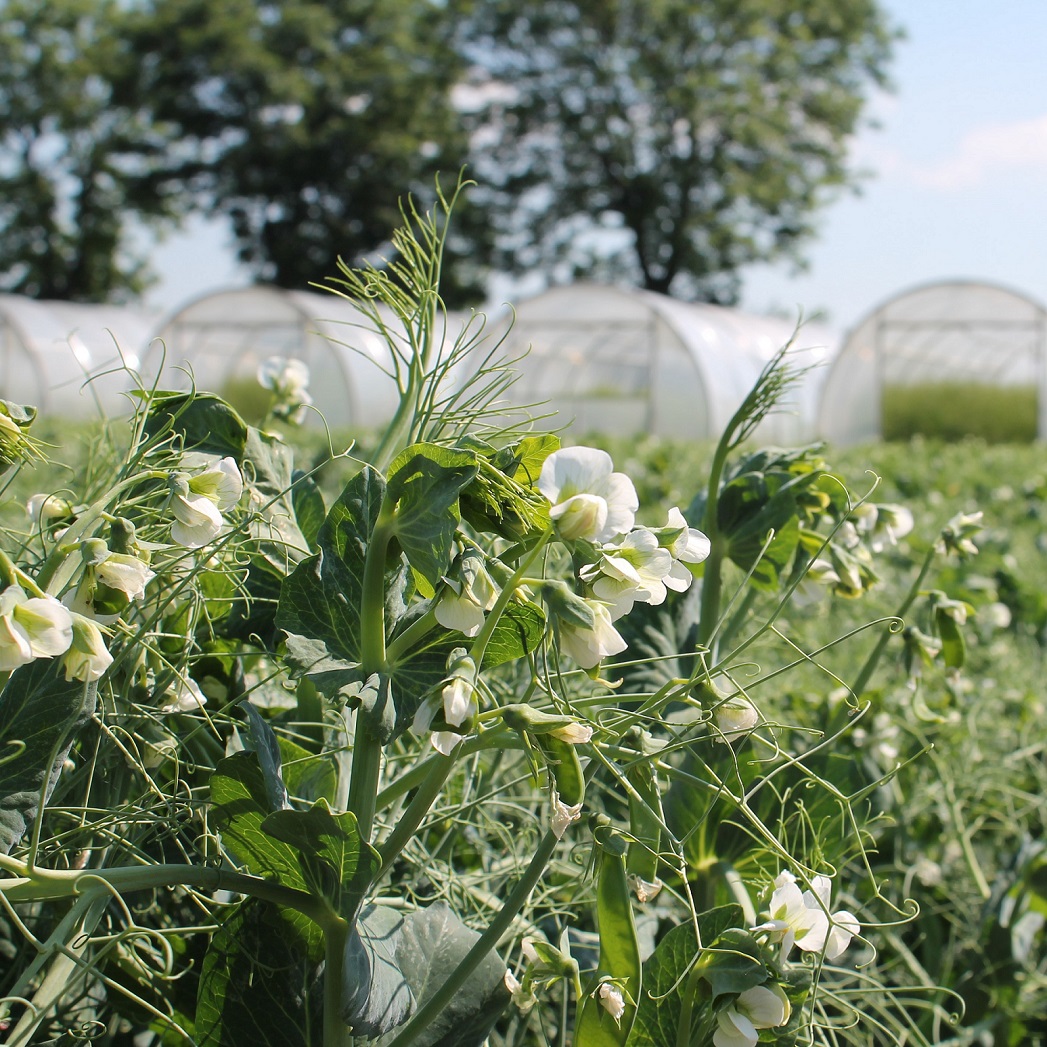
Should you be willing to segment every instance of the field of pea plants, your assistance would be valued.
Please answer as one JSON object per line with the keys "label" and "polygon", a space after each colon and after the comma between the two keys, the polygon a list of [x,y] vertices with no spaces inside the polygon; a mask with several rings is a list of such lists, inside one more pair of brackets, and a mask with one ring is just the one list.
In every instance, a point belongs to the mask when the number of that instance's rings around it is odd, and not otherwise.
{"label": "field of pea plants", "polygon": [[[391,270],[344,270],[341,285],[388,332],[402,405],[386,432],[342,438],[299,429],[309,375],[292,361],[269,360],[257,377],[270,402],[262,424],[251,425],[217,395],[141,389],[133,411],[86,435],[55,428],[26,405],[0,402],[0,1018],[6,1043],[316,1047],[697,1047],[1047,1044],[1044,645],[1047,641],[1047,460],[1036,446],[911,442],[848,449],[763,447],[751,438],[761,418],[787,403],[792,375],[787,352],[769,365],[717,445],[697,446],[550,432],[496,408],[510,375],[492,357],[465,389],[447,380],[477,333],[467,329],[450,354],[436,352],[443,218],[411,215]],[[377,306],[394,309],[403,330],[384,326]]]}

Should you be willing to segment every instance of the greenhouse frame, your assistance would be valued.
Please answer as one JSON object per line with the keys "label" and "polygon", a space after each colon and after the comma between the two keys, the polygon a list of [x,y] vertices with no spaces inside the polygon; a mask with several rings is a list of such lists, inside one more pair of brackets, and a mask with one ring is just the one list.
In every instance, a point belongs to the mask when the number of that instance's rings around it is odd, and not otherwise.
{"label": "greenhouse frame", "polygon": [[0,398],[39,409],[40,413],[80,418],[114,410],[113,395],[129,390],[133,384],[127,370],[137,368],[157,318],[150,311],[129,307],[37,300],[10,294],[0,294]]}
{"label": "greenhouse frame", "polygon": [[834,356],[839,336],[821,324],[754,315],[736,309],[679,301],[650,291],[583,283],[551,289],[519,304],[504,343],[509,357],[522,356],[516,366],[521,375],[509,393],[516,404],[547,403],[553,426],[569,426],[579,438],[588,432],[628,435],[642,433],[682,439],[717,439],[776,351],[791,343],[791,359],[799,374],[781,410],[771,414],[759,429],[759,439],[780,444],[811,439],[824,367],[817,366]]}
{"label": "greenhouse frame", "polygon": [[[824,382],[818,420],[818,433],[831,443],[846,444],[909,435],[896,429],[898,406],[911,402],[916,416],[950,410],[959,416],[954,423],[966,431],[980,435],[974,415],[979,406],[969,407],[971,391],[979,392],[982,407],[995,397],[997,415],[1006,414],[1012,438],[1047,438],[1047,313],[1041,304],[1023,293],[1002,286],[970,280],[952,280],[925,284],[901,292],[874,308],[847,334]],[[1025,418],[1023,431],[1013,428],[1018,414]]]}
{"label": "greenhouse frame", "polygon": [[[374,320],[340,294],[286,290],[269,285],[256,286],[215,292],[192,300],[170,315],[157,330],[142,368],[145,381],[170,389],[202,388],[228,397],[233,403],[261,395],[256,378],[258,365],[270,357],[298,358],[309,367],[309,390],[316,410],[306,416],[319,422],[321,414],[328,425],[368,431],[391,420],[400,399],[394,372],[397,365],[386,341],[375,329]],[[441,340],[452,346],[470,317],[448,312],[436,320]],[[382,321],[407,351],[403,324],[381,307]]]}

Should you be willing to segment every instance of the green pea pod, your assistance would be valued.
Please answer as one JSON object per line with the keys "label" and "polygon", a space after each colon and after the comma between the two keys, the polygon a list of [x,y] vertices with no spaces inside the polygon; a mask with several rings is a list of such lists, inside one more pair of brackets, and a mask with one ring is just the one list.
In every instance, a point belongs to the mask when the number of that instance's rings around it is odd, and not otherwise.
{"label": "green pea pod", "polygon": [[626,773],[627,779],[643,802],[634,795],[629,794],[630,833],[634,839],[629,842],[627,861],[627,872],[633,877],[648,884],[653,884],[657,881],[658,859],[663,819],[661,797],[654,768],[650,761],[633,765]]}
{"label": "green pea pod", "polygon": [[950,668],[962,668],[965,661],[965,644],[961,628],[955,618],[945,611],[939,609],[936,613],[936,625],[938,634],[942,644],[942,654],[945,665]]}
{"label": "green pea pod", "polygon": [[577,747],[550,734],[539,734],[533,739],[541,749],[547,761],[560,801],[568,806],[574,806],[583,803],[585,788],[585,782]]}
{"label": "green pea pod", "polygon": [[[622,1047],[627,1041],[634,1022],[640,997],[642,968],[633,915],[625,858],[626,844],[619,834],[599,831],[596,836],[599,851],[597,869],[597,915],[600,943],[598,967],[580,1004],[573,1047]],[[614,1015],[619,1007],[622,1013]]]}
{"label": "green pea pod", "polygon": [[563,715],[543,712],[525,704],[511,704],[501,708],[500,713],[505,724],[512,729],[519,732],[537,736],[568,727],[576,722],[573,718]]}

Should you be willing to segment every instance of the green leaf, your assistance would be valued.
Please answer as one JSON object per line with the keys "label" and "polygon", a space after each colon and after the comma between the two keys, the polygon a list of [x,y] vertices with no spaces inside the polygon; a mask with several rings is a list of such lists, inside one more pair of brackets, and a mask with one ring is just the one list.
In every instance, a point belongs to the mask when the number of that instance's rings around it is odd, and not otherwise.
{"label": "green leaf", "polygon": [[38,816],[41,799],[46,803],[57,784],[63,763],[72,745],[95,711],[97,684],[66,680],[61,659],[38,659],[13,671],[0,695],[0,851],[6,855],[19,843]]}
{"label": "green leaf", "polygon": [[213,808],[212,817],[221,832],[223,843],[252,874],[275,880],[286,886],[304,891],[308,889],[296,849],[272,836],[262,828],[262,824],[273,811],[267,783],[256,753],[244,750],[220,760],[210,778],[210,792]]}
{"label": "green leaf", "polygon": [[545,613],[536,604],[511,602],[506,608],[495,627],[484,654],[481,668],[486,669],[522,657],[538,648],[544,636],[546,622]]}
{"label": "green leaf", "polygon": [[[465,926],[445,903],[441,902],[406,916],[395,945],[396,962],[420,1008],[437,992],[445,979],[464,957],[479,937],[478,933]],[[503,981],[506,966],[493,950],[484,959],[447,1005],[412,1043],[412,1047],[481,1047],[494,1024],[511,999]],[[397,1033],[391,1032],[377,1041],[376,1047],[390,1043]]]}
{"label": "green leaf", "polygon": [[319,553],[302,561],[286,579],[281,591],[276,622],[286,632],[322,642],[327,652],[343,662],[359,663],[360,611],[362,600],[362,580],[367,547],[385,495],[385,482],[381,475],[368,467],[354,476],[330,510],[318,534]]}
{"label": "green leaf", "polygon": [[293,451],[277,437],[250,426],[247,433],[243,454],[243,471],[252,493],[252,499],[257,501],[257,517],[252,518],[250,528],[260,554],[279,573],[285,575],[310,551],[310,545],[298,524],[294,494]]}
{"label": "green leaf", "polygon": [[338,767],[336,754],[327,752],[316,754],[281,736],[279,742],[284,782],[291,796],[310,803],[322,798],[333,803],[337,788]]}
{"label": "green leaf", "polygon": [[248,425],[231,406],[218,396],[207,393],[185,393],[160,391],[149,395],[147,415],[143,429],[146,436],[154,438],[172,432],[180,435],[184,449],[234,458],[238,464],[243,460],[248,434]]}
{"label": "green leaf", "polygon": [[363,840],[359,832],[355,815],[351,812],[333,814],[323,799],[307,811],[281,810],[271,814],[261,823],[261,830],[272,838],[290,846],[297,853],[302,876],[310,892],[325,897],[335,911],[347,919],[352,918],[381,864],[379,854]]}
{"label": "green leaf", "polygon": [[[700,952],[693,926],[685,922],[672,928],[663,938],[643,966],[643,990],[634,1026],[627,1042],[628,1047],[660,1047],[677,1042],[677,1033],[683,1018],[684,995],[689,987],[689,976],[698,960]],[[742,920],[742,909],[736,905],[726,905],[699,915],[699,926],[703,943],[716,944],[728,930]],[[690,1017],[691,1030],[696,1030],[710,1012],[711,998],[701,981],[690,984],[697,995],[691,1002]]]}
{"label": "green leaf", "polygon": [[248,718],[248,734],[251,750],[255,752],[267,788],[268,805],[271,810],[280,810],[290,807],[287,789],[282,776],[282,752],[276,735],[269,723],[249,701],[245,699],[238,704],[246,711]]}
{"label": "green leaf", "polygon": [[214,935],[203,961],[197,1000],[196,1023],[198,1047],[310,1047],[321,1040],[322,996],[317,977],[318,966],[300,939],[289,931],[277,907],[251,898],[238,906]]}
{"label": "green leaf", "polygon": [[323,496],[315,480],[310,476],[296,470],[293,474],[292,500],[297,526],[311,549],[316,543],[320,528],[326,516],[327,511]]}
{"label": "green leaf", "polygon": [[389,907],[369,905],[361,913],[347,944],[343,969],[342,1018],[355,1036],[376,1037],[388,1032],[407,1021],[415,1010],[415,997],[397,963],[396,950],[403,924],[403,915]]}
{"label": "green leaf", "polygon": [[766,981],[769,974],[764,966],[759,946],[748,931],[732,928],[720,935],[704,953],[702,959],[703,976],[708,980],[714,998],[724,994],[743,992]]}
{"label": "green leaf", "polygon": [[474,454],[426,444],[418,444],[407,448],[394,460],[389,470],[388,495],[395,507],[397,538],[412,568],[435,589],[450,563],[453,539],[460,519],[458,501],[460,492],[477,476],[477,460]]}

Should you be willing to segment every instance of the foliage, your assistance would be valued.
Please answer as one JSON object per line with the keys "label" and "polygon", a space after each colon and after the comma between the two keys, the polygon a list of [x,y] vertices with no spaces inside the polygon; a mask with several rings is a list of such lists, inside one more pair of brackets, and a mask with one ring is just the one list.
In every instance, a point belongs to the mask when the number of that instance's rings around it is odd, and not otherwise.
{"label": "foliage", "polygon": [[[200,0],[137,4],[126,33],[140,61],[116,87],[120,100],[147,99],[153,130],[160,140],[162,172],[155,187],[184,209],[229,217],[240,259],[260,280],[300,289],[332,270],[340,256],[353,266],[384,252],[399,221],[398,190],[410,189],[420,200],[432,201],[434,175],[458,170],[467,145],[449,96],[462,68],[448,42],[453,25],[444,6],[417,0],[380,4],[337,2],[208,3]],[[461,281],[473,279],[463,261]]]}
{"label": "foliage", "polygon": [[[982,523],[968,505],[920,532],[902,505],[851,491],[818,448],[754,449],[742,442],[790,378],[776,358],[699,471],[684,460],[689,508],[640,507],[636,487],[605,452],[521,429],[492,405],[509,377],[487,359],[465,387],[448,387],[448,349],[433,344],[446,216],[407,209],[397,268],[345,270],[345,293],[395,309],[402,331],[385,330],[401,377],[402,411],[368,456],[335,455],[346,482],[331,495],[295,467],[292,447],[212,394],[141,390],[134,415],[91,444],[104,459],[29,499],[29,521],[10,500],[35,456],[11,452],[0,568],[0,810],[4,849],[0,859],[0,1005],[11,1045],[90,1034],[101,1043],[295,1044],[469,1047],[546,1042],[582,1046],[682,1044],[930,1044],[961,1028],[957,1000],[966,1002],[976,1030],[1017,1040],[1035,1032],[1042,960],[1043,854],[1037,843],[1041,744],[1031,738],[998,832],[983,844],[968,830],[958,796],[982,822],[991,818],[993,767],[972,757],[948,774],[924,755],[930,731],[957,745],[976,717],[952,716],[993,632],[973,612],[1004,598],[967,573]],[[948,883],[926,922],[911,904],[918,876],[911,848],[923,847]],[[293,419],[303,375],[273,384],[273,415]],[[10,405],[9,443],[27,442],[34,412]],[[976,983],[965,975],[978,948],[994,958],[991,972]]]}
{"label": "foliage", "polygon": [[759,0],[738,3],[719,0],[597,3],[573,2],[525,6],[493,1],[473,5],[460,33],[471,61],[477,150],[473,169],[485,208],[500,234],[496,264],[566,282],[583,275],[622,279],[659,292],[729,304],[737,298],[740,267],[754,261],[795,257],[812,231],[812,216],[831,190],[854,180],[845,163],[846,140],[856,128],[868,90],[882,84],[892,36],[881,11],[869,0],[821,0],[802,7]]}
{"label": "foliage", "polygon": [[0,290],[34,297],[96,302],[134,297],[146,286],[143,261],[134,255],[126,232],[129,217],[149,223],[165,217],[167,205],[148,190],[152,126],[136,105],[120,105],[114,98],[111,79],[136,58],[121,30],[125,5],[112,0],[54,0],[43,5],[26,0],[8,0],[0,16],[0,104],[5,118],[0,148]]}
{"label": "foliage", "polygon": [[973,435],[994,443],[1012,443],[1035,440],[1039,426],[1039,398],[1037,388],[1029,386],[997,386],[975,383],[938,382],[909,385],[893,385],[883,388],[882,429],[884,438],[890,440],[906,440],[916,435],[945,440],[954,440]]}

